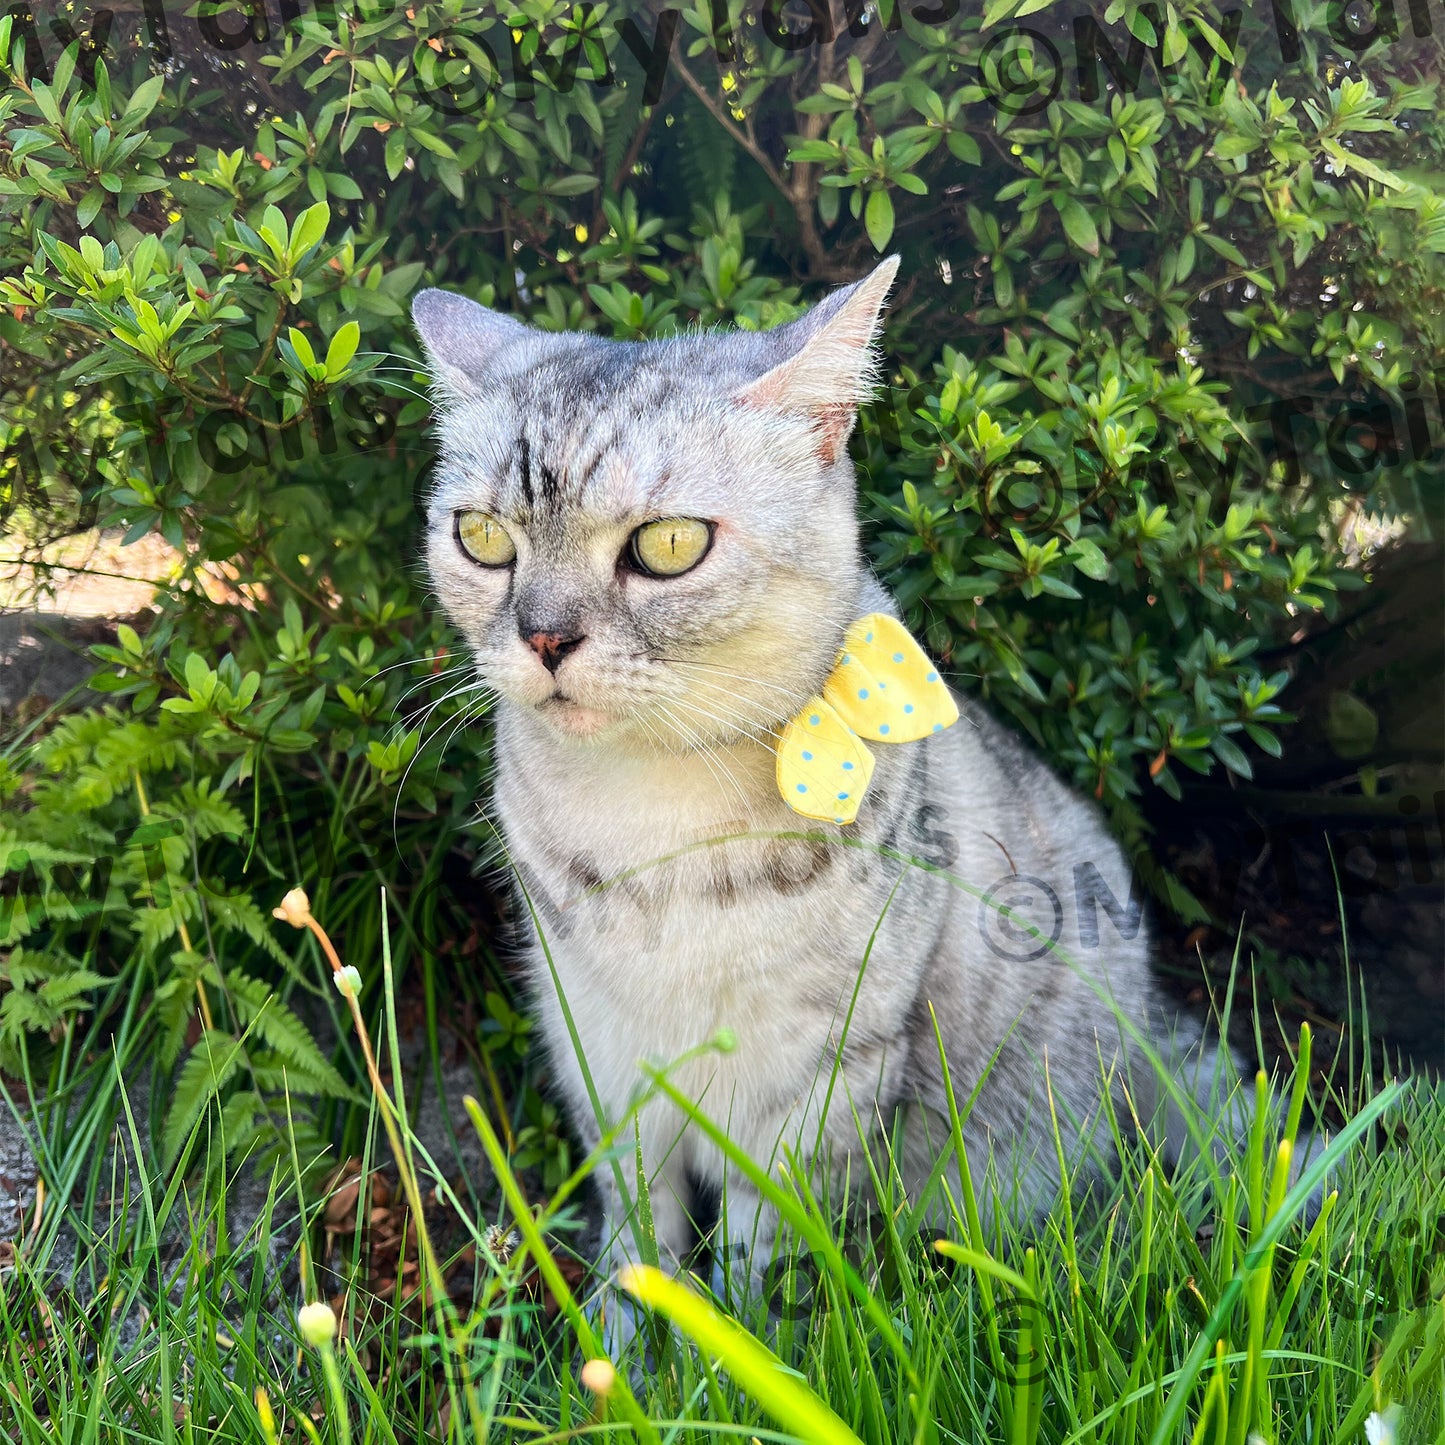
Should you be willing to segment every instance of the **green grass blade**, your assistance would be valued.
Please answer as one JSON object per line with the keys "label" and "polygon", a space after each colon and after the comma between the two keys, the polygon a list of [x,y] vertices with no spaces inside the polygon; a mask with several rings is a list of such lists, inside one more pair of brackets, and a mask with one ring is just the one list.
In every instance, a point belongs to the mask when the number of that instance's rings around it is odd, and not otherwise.
{"label": "green grass blade", "polygon": [[1389,1085],[1366,1104],[1332,1141],[1330,1146],[1301,1176],[1274,1217],[1267,1222],[1223,1290],[1220,1299],[1178,1375],[1151,1437],[1151,1445],[1165,1445],[1179,1434],[1188,1400],[1200,1371],[1221,1337],[1247,1282],[1316,1186],[1375,1121],[1400,1099],[1407,1086],[1397,1083]]}
{"label": "green grass blade", "polygon": [[835,1412],[793,1372],[787,1369],[771,1350],[685,1285],[651,1266],[637,1265],[622,1270],[619,1284],[645,1304],[664,1313],[707,1354],[718,1357],[741,1386],[768,1412],[803,1440],[821,1445],[862,1445],[861,1441]]}

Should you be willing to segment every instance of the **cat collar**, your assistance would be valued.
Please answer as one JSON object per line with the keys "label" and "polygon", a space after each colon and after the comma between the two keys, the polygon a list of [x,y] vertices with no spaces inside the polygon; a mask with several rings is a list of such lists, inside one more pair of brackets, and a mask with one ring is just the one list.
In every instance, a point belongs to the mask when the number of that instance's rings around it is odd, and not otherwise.
{"label": "cat collar", "polygon": [[873,772],[875,758],[862,739],[903,744],[941,731],[958,720],[958,709],[934,665],[902,624],[885,613],[871,613],[855,621],[848,629],[836,663],[823,688],[788,722],[777,743],[776,782],[783,799],[795,812],[812,819],[847,825],[855,819]]}

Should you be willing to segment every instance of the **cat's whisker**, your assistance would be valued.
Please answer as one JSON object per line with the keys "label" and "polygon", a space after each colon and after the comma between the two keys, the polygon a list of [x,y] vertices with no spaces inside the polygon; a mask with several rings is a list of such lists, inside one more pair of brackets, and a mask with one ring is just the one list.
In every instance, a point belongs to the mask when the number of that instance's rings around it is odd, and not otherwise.
{"label": "cat's whisker", "polygon": [[[738,780],[734,771],[728,764],[717,743],[709,741],[696,726],[700,718],[708,715],[700,708],[692,707],[688,710],[693,716],[684,715],[680,720],[686,726],[688,736],[693,739],[693,748],[700,756],[713,761],[746,808],[749,802],[746,791]],[[681,707],[690,707],[684,700],[673,700]]]}
{"label": "cat's whisker", "polygon": [[[482,684],[472,689],[463,689],[458,695],[464,695],[471,691],[477,691],[480,695],[474,704],[466,704],[461,708],[438,753],[434,783],[452,737],[463,723],[468,723],[483,715],[497,697],[495,690]],[[440,724],[429,737],[423,737],[405,768],[397,788],[393,811],[393,832],[395,841],[398,811],[411,770],[419,760],[429,744],[442,732],[447,724]],[[428,709],[427,717],[441,703],[442,699]],[[424,730],[426,718],[421,725]]]}
{"label": "cat's whisker", "polygon": [[470,670],[469,664],[461,667],[448,669],[416,680],[402,692],[396,703],[397,709],[417,692],[435,684],[440,679],[447,683],[459,672],[465,672]]}
{"label": "cat's whisker", "polygon": [[650,724],[646,717],[639,714],[634,719],[642,727],[654,749],[661,752],[666,756],[671,752],[667,747],[665,738]]}
{"label": "cat's whisker", "polygon": [[[412,666],[425,666],[436,661],[436,657],[428,658],[424,656],[401,660],[377,669],[371,677],[379,677],[397,669]],[[454,660],[439,672],[428,676],[444,675],[447,670],[457,665],[466,665],[466,659],[453,653]]]}
{"label": "cat's whisker", "polygon": [[383,349],[368,349],[358,353],[358,357],[363,359],[368,357],[377,356],[393,359],[403,363],[411,370],[425,374],[427,370],[425,363],[402,354]]}
{"label": "cat's whisker", "polygon": [[701,716],[737,732],[742,736],[754,741],[760,742],[773,739],[776,735],[772,730],[750,720],[740,713],[713,712],[695,699],[690,698],[672,699],[680,705]]}
{"label": "cat's whisker", "polygon": [[434,784],[439,776],[441,763],[444,759],[446,751],[457,732],[473,723],[487,714],[494,699],[489,697],[485,697],[478,700],[474,705],[459,712],[439,750],[433,780]]}
{"label": "cat's whisker", "polygon": [[423,401],[429,402],[430,398],[424,393],[419,392],[412,388],[392,379],[381,377],[376,381],[379,387],[391,387],[407,395]]}
{"label": "cat's whisker", "polygon": [[790,712],[795,711],[803,705],[807,698],[800,698],[796,690],[750,675],[741,673],[712,664],[683,659],[661,657],[657,660],[681,667],[703,670],[753,686],[763,687],[779,694],[789,700]]}
{"label": "cat's whisker", "polygon": [[692,752],[700,758],[716,780],[731,786],[744,806],[748,805],[748,800],[741,786],[712,748],[702,739],[698,738],[686,724],[674,716],[667,704],[661,704],[662,715]]}
{"label": "cat's whisker", "polygon": [[[758,741],[775,740],[780,736],[780,730],[774,726],[772,720],[750,720],[742,712],[734,712],[731,716],[721,717],[711,714],[716,720],[738,729]],[[709,688],[732,701],[738,701],[737,695],[718,684],[695,678],[691,685]],[[701,705],[689,698],[700,710]]]}
{"label": "cat's whisker", "polygon": [[447,667],[411,680],[399,701],[404,700],[420,689],[440,683],[447,686],[457,677],[473,671],[470,662],[460,662],[456,665]]}
{"label": "cat's whisker", "polygon": [[[728,776],[745,807],[749,807],[749,798],[716,745],[705,744],[699,751],[705,751],[715,757],[719,766]],[[692,702],[680,702],[680,706],[687,708],[690,713],[736,729],[739,725],[712,713]],[[771,739],[751,738],[765,746],[770,745]]]}
{"label": "cat's whisker", "polygon": [[441,704],[455,697],[461,696],[470,691],[481,689],[495,690],[485,679],[474,675],[471,680],[458,687],[451,689],[429,704],[424,715],[424,719]]}
{"label": "cat's whisker", "polygon": [[[446,724],[440,724],[430,736],[426,736],[426,728],[436,710],[446,702],[455,698],[465,698],[472,694],[477,694],[479,703],[488,704],[493,703],[498,695],[495,690],[480,679],[469,685],[453,690],[429,705],[424,711],[418,721],[411,725],[405,720],[398,721],[388,738],[389,742],[411,730],[412,725],[423,735],[413,760],[420,755]],[[464,712],[471,703],[464,703],[459,711]]]}

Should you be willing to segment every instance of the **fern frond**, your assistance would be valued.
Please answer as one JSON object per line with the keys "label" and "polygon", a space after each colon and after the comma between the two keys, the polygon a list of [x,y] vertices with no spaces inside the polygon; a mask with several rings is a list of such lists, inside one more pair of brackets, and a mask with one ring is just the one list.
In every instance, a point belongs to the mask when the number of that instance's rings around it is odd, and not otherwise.
{"label": "fern frond", "polygon": [[[307,1092],[318,1092],[333,1097],[351,1097],[355,1094],[321,1052],[309,1030],[266,984],[234,968],[226,974],[226,980],[240,1026],[247,1027],[275,1053],[277,1066],[283,1065],[307,1085]],[[252,1060],[253,1069],[259,1074],[265,1064],[260,1056]]]}
{"label": "fern frond", "polygon": [[162,1134],[162,1156],[169,1163],[175,1160],[207,1107],[231,1079],[242,1062],[243,1040],[221,1030],[206,1030],[179,1071]]}

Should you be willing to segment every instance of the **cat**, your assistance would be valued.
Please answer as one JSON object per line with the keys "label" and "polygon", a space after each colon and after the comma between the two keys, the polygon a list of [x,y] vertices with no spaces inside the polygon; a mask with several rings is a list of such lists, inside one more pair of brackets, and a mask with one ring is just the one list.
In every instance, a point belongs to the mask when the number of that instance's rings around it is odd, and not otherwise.
{"label": "cat", "polygon": [[[959,698],[960,722],[914,741],[871,746],[876,768],[854,822],[813,821],[796,813],[778,788],[778,735],[832,675],[851,623],[899,611],[863,558],[848,438],[878,369],[874,345],[897,257],[769,332],[702,333],[638,343],[542,332],[451,292],[424,290],[412,306],[434,387],[439,456],[428,512],[427,569],[436,595],[470,649],[481,683],[495,691],[495,810],[529,925],[526,961],[553,1072],[580,1137],[592,1147],[647,1083],[640,1063],[680,1062],[668,1077],[766,1169],[791,1145],[858,1173],[859,1117],[881,1134],[898,1108],[912,1117],[905,1170],[925,1181],[949,1128],[935,1020],[958,1101],[970,1099],[964,1146],[989,1205],[1029,1211],[1046,1205],[1060,1185],[1054,1118],[1072,1159],[1108,1141],[1108,1112],[1160,1108],[1153,1069],[1135,1069],[1128,1101],[1129,1039],[1153,1039],[1193,1066],[1198,1091],[1220,1064],[1193,1024],[1170,1031],[1151,972],[1149,923],[1127,861],[1092,801],[1077,795],[976,704]],[[641,1107],[636,1123],[659,1255],[674,1269],[692,1246],[699,1194],[726,1189],[726,1246],[758,1269],[773,1247],[777,1216],[710,1139],[660,1095]],[[637,1258],[627,1175],[601,1168],[606,1264]]]}

